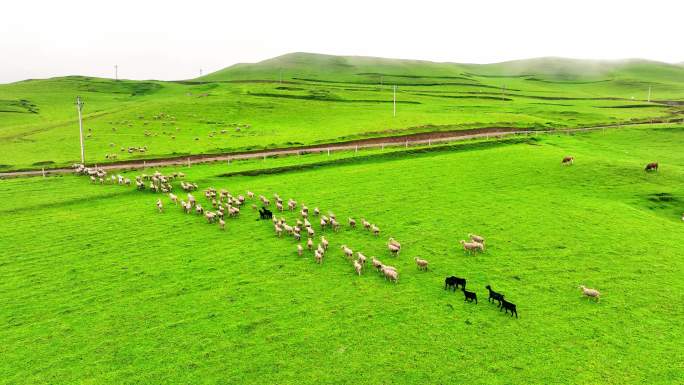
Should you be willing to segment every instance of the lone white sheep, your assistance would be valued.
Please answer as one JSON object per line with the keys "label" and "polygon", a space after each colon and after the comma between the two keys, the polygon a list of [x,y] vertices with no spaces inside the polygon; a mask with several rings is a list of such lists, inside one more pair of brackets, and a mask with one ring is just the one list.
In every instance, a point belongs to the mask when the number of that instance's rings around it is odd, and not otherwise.
{"label": "lone white sheep", "polygon": [[414,258],[414,259],[419,270],[423,270],[427,271],[428,269],[428,261],[417,257]]}
{"label": "lone white sheep", "polygon": [[594,298],[598,303],[600,300],[600,293],[598,290],[585,287],[584,285],[580,285],[579,287],[582,291],[583,296],[589,297],[590,298]]}

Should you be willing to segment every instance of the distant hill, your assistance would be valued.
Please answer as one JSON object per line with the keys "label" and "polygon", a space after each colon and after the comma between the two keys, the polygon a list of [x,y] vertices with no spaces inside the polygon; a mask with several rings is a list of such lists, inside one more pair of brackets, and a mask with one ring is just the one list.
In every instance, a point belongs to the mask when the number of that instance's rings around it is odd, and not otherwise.
{"label": "distant hill", "polygon": [[637,80],[641,82],[681,82],[684,78],[682,65],[635,59],[612,61],[584,60],[550,57],[509,61],[490,64],[471,64],[449,63],[356,56],[338,56],[299,52],[283,55],[256,63],[244,63],[231,66],[193,80],[202,81],[281,80],[310,79],[347,82],[376,83],[384,80],[402,84],[411,83],[412,79],[420,79],[423,83],[431,79],[442,82],[449,81],[472,81],[474,77],[523,77],[532,80],[567,82],[588,82],[606,80]]}

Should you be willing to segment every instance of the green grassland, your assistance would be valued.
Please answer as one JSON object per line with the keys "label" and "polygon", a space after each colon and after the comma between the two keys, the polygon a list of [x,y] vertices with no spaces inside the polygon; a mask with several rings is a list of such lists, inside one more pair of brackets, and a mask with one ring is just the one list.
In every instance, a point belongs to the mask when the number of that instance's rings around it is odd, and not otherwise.
{"label": "green grassland", "polygon": [[[113,80],[73,76],[0,85],[0,171],[69,165],[79,160],[78,128],[74,103],[76,94],[85,99],[86,156],[89,163],[101,163],[113,161],[107,155],[116,154],[116,160],[139,159],[288,147],[409,133],[484,127],[559,128],[650,121],[681,120],[684,97],[684,67],[647,61],[602,62],[575,61],[564,59],[540,59],[485,65],[472,65],[358,57],[348,57],[295,53],[253,64],[239,64],[197,79],[179,82]],[[392,85],[397,85],[397,117],[392,116]],[[130,147],[147,147],[146,153],[126,151]],[[652,87],[652,101],[646,102],[648,87]]]}
{"label": "green grassland", "polygon": [[[240,219],[229,219],[224,233],[198,216],[182,214],[166,197],[121,186],[90,184],[85,177],[72,176],[0,180],[0,237],[3,247],[0,261],[0,383],[156,384],[160,383],[329,384],[679,384],[684,377],[683,346],[684,238],[680,216],[684,210],[684,126],[615,129],[575,135],[548,135],[402,150],[317,154],[176,168],[202,187],[225,188],[236,194],[249,190],[271,196],[275,193],[337,214],[339,219],[366,217],[382,229],[379,238],[359,229],[327,234],[332,244],[323,266],[315,265],[310,254],[298,258],[293,239],[276,239],[271,226],[244,206]],[[401,276],[395,286],[369,270],[357,277],[339,250],[342,243],[398,267]],[[463,303],[463,296],[442,290],[445,275],[467,276],[469,288],[478,292],[480,304]],[[518,305],[519,319],[510,319],[485,300],[487,283]],[[488,250],[482,255],[466,256],[456,243],[470,232],[487,236]],[[208,87],[165,84],[153,95],[141,95],[162,110],[161,97],[176,87]],[[598,303],[580,297],[578,284],[599,288],[603,296]],[[391,235],[404,245],[399,257],[389,256],[384,243]],[[420,273],[412,261],[416,255],[430,260],[431,270]],[[209,99],[191,99],[173,114],[190,117],[191,105]],[[271,87],[267,85],[219,85],[210,92],[231,92],[231,87]],[[120,107],[116,97],[104,93],[99,100],[113,109]],[[644,173],[645,162],[660,161],[659,173]],[[575,166],[562,167],[559,160],[566,155],[576,156]],[[153,205],[159,196],[167,206],[161,215]],[[291,103],[290,99],[274,98],[268,103]],[[122,95],[131,108],[142,105]]]}

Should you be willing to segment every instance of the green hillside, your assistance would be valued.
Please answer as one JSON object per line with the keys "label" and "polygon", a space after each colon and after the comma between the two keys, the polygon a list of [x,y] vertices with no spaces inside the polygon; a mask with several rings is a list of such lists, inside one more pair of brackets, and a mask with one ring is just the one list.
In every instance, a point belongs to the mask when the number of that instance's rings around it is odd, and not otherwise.
{"label": "green hillside", "polygon": [[[684,101],[684,67],[646,61],[594,62],[548,58],[480,65],[294,53],[253,64],[239,64],[197,79],[177,82],[112,80],[76,76],[39,80],[30,80],[0,85],[0,171],[69,165],[79,160],[78,128],[74,103],[77,94],[85,100],[86,161],[90,163],[288,147],[421,132],[497,127],[536,129],[578,127],[608,124],[681,120]],[[397,85],[397,117],[392,116],[392,85]],[[651,102],[647,101],[649,86],[652,93]]]}

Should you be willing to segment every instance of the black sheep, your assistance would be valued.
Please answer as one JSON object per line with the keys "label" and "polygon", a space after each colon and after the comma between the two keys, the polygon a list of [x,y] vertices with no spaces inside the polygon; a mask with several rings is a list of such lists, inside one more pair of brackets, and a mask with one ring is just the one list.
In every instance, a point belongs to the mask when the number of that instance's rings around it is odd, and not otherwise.
{"label": "black sheep", "polygon": [[467,291],[466,292],[465,287],[463,287],[462,290],[464,294],[465,300],[464,298],[464,302],[470,301],[470,302],[474,301],[476,304],[478,303],[476,293],[474,292]]}
{"label": "black sheep", "polygon": [[264,207],[263,207],[259,210],[260,218],[261,219],[272,219],[273,215],[272,212]]}
{"label": "black sheep", "polygon": [[516,305],[512,303],[502,299],[502,304],[501,309],[505,309],[505,313],[508,313],[509,309],[511,313],[511,318],[515,313],[515,317],[518,318],[517,309],[516,310]]}
{"label": "black sheep", "polygon": [[492,302],[495,300],[499,302],[497,306],[501,306],[501,303],[504,299],[504,295],[500,293],[498,293],[492,290],[490,285],[487,285],[486,288],[489,292],[488,302]]}
{"label": "black sheep", "polygon": [[465,288],[466,283],[466,279],[453,276],[452,276],[445,278],[445,285],[444,289],[446,290],[448,287],[452,288],[455,292],[459,285]]}

